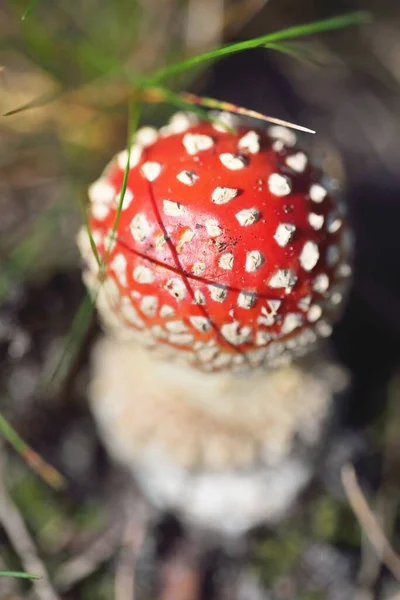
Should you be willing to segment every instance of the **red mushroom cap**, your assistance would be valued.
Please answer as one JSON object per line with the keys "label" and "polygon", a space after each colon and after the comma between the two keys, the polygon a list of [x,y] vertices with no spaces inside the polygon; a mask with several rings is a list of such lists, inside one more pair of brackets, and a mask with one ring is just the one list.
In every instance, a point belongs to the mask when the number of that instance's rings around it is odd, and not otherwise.
{"label": "red mushroom cap", "polygon": [[244,365],[275,365],[290,356],[301,354],[320,337],[328,336],[350,274],[348,232],[342,208],[328,191],[320,169],[314,167],[306,153],[296,147],[296,135],[283,127],[271,127],[268,132],[238,126],[234,133],[219,125],[199,121],[192,115],[178,112],[160,132],[148,127],[138,130],[132,151],[127,186],[115,235],[111,235],[117,212],[127,158],[127,150],[118,155],[90,190],[89,222],[99,256],[104,259],[109,248],[104,280],[99,285],[99,271],[86,231],[82,230],[79,236],[80,249],[87,263],[85,281],[97,294],[96,304],[104,325],[125,339],[132,339],[162,350],[165,355],[183,357],[197,367],[207,370],[217,370]]}

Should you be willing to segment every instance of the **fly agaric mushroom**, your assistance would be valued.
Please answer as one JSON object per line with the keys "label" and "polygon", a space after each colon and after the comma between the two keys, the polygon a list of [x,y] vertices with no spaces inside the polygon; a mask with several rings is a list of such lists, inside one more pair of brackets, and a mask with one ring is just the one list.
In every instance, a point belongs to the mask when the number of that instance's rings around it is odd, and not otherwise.
{"label": "fly agaric mushroom", "polygon": [[[298,359],[315,348],[317,340],[329,336],[350,276],[348,230],[342,207],[329,192],[325,177],[298,145],[293,131],[275,126],[266,131],[251,129],[227,113],[220,114],[216,123],[201,121],[191,114],[177,113],[161,131],[146,127],[137,132],[130,154],[125,150],[113,160],[99,180],[90,187],[89,223],[96,249],[105,266],[100,270],[86,230],[82,229],[77,240],[87,266],[83,279],[94,294],[99,315],[110,338],[101,343],[95,355],[95,374],[91,389],[92,406],[112,453],[131,466],[154,502],[161,506],[180,509],[188,519],[229,531],[241,531],[263,519],[273,521],[281,515],[310,476],[310,468],[300,455],[293,456],[294,442],[313,447],[320,437],[335,392],[345,383],[345,371],[325,359],[320,351],[304,359]],[[130,161],[126,189],[117,218],[128,157]]]}

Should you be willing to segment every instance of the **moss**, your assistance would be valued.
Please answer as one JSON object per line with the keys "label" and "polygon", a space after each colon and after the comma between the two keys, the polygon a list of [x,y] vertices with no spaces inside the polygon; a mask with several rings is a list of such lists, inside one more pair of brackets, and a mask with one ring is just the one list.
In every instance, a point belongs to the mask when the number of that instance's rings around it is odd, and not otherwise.
{"label": "moss", "polygon": [[101,571],[86,579],[81,586],[81,592],[79,597],[83,600],[109,600],[114,597],[115,592],[114,587],[115,583],[111,573],[105,571]]}
{"label": "moss", "polygon": [[300,534],[296,529],[288,529],[286,532],[282,531],[279,535],[268,537],[258,544],[253,555],[253,566],[264,585],[269,585],[278,578],[283,576],[291,571],[301,556],[304,543]]}
{"label": "moss", "polygon": [[311,518],[311,529],[313,534],[318,541],[330,542],[335,536],[338,527],[340,516],[340,507],[335,499],[328,496],[324,496],[318,500],[313,507]]}
{"label": "moss", "polygon": [[310,521],[311,525],[311,532],[315,539],[322,542],[330,543],[334,545],[342,545],[348,547],[360,547],[360,532],[358,523],[351,509],[347,504],[327,495],[324,495],[316,501],[313,507]]}

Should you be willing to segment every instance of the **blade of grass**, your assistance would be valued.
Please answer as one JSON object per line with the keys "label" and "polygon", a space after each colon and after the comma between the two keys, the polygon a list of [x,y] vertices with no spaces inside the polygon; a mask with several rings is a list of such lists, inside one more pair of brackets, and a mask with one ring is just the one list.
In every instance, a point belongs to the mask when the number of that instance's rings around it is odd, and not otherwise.
{"label": "blade of grass", "polygon": [[4,417],[0,413],[0,433],[31,468],[49,485],[55,489],[60,489],[64,487],[66,482],[62,475],[54,468],[41,458],[19,435],[12,427]]}
{"label": "blade of grass", "polygon": [[0,571],[0,577],[7,577],[24,579],[35,580],[41,579],[41,576],[33,574],[15,571]]}
{"label": "blade of grass", "polygon": [[21,278],[38,259],[45,248],[46,244],[54,233],[54,219],[62,212],[57,205],[42,215],[38,216],[33,225],[32,231],[22,240],[17,244],[15,248],[11,251],[7,260],[2,266],[2,272],[0,272],[0,302],[5,298],[13,281],[17,278]]}
{"label": "blade of grass", "polygon": [[284,43],[276,42],[273,42],[266,44],[265,48],[272,50],[280,52],[289,56],[296,59],[301,60],[317,65],[322,62],[317,58],[315,48],[308,46],[303,43],[297,42],[291,42]]}
{"label": "blade of grass", "polygon": [[295,26],[252,39],[226,46],[188,59],[165,67],[159,70],[150,78],[150,82],[153,84],[192,67],[202,63],[235,53],[260,47],[265,47],[270,43],[283,41],[299,37],[340,29],[351,26],[364,24],[370,21],[371,18],[369,13],[365,11],[356,12],[306,24]]}
{"label": "blade of grass", "polygon": [[[48,379],[44,380],[43,385],[45,389],[54,391],[60,387],[65,379],[75,358],[81,347],[81,344],[87,332],[93,317],[95,300],[90,297],[87,293],[74,318],[68,334],[64,342],[61,355]],[[106,253],[103,259],[99,257],[94,239],[86,216],[86,226],[92,250],[99,265],[99,282],[101,286],[111,246],[118,224],[126,191],[129,172],[129,166],[131,153],[132,139],[137,128],[140,116],[139,106],[134,98],[128,105],[127,161],[124,173],[123,182],[115,219],[110,236],[110,246],[106,249]]]}
{"label": "blade of grass", "polygon": [[44,378],[41,386],[48,391],[54,392],[59,388],[67,374],[74,359],[81,346],[81,343],[88,330],[91,323],[94,312],[94,306],[92,298],[87,293],[74,317],[67,336],[64,341],[62,351],[60,356],[56,363],[56,365],[48,377]]}
{"label": "blade of grass", "polygon": [[21,17],[21,20],[25,20],[31,12],[39,0],[30,0],[24,12]]}
{"label": "blade of grass", "polygon": [[110,245],[106,252],[106,255],[103,262],[106,264],[112,244],[118,225],[121,213],[126,190],[130,167],[130,163],[132,143],[133,135],[137,129],[140,117],[140,110],[139,106],[135,100],[135,97],[128,103],[128,123],[127,146],[127,163],[125,167],[121,191],[115,218],[112,229],[110,239]]}
{"label": "blade of grass", "polygon": [[253,110],[244,108],[224,101],[220,101],[212,98],[204,97],[200,97],[190,93],[182,93],[181,96],[190,102],[211,108],[216,108],[220,110],[226,111],[269,122],[305,132],[310,133],[315,133],[315,131],[300,125],[294,124],[277,118],[264,115],[263,114]]}

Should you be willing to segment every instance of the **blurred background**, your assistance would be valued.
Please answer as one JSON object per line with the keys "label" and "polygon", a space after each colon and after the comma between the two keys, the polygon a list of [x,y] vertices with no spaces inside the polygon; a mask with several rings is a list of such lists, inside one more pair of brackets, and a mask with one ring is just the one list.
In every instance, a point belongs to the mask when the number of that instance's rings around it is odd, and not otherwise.
{"label": "blurred background", "polygon": [[[31,446],[68,478],[67,488],[55,493],[31,471],[15,453],[0,447],[0,507],[8,497],[24,523],[61,599],[130,600],[129,585],[135,587],[135,598],[189,600],[197,598],[237,600],[399,599],[400,584],[369,545],[352,512],[340,482],[340,464],[350,460],[392,546],[399,549],[400,426],[400,6],[397,0],[174,0],[37,0],[22,21],[28,0],[0,3],[0,114],[25,108],[0,119],[0,411]],[[353,374],[352,394],[340,418],[340,430],[310,491],[299,503],[294,515],[274,531],[254,531],[240,548],[216,547],[202,559],[201,577],[187,558],[196,555],[196,544],[172,517],[149,517],[138,556],[127,551],[122,536],[126,498],[136,515],[142,510],[143,501],[116,466],[107,461],[86,404],[89,352],[100,329],[84,301],[75,236],[83,217],[87,188],[111,157],[126,145],[128,78],[148,75],[162,65],[232,42],[247,39],[290,26],[360,9],[372,12],[372,23],[307,38],[298,58],[263,49],[242,52],[168,80],[173,91],[190,90],[298,123],[318,131],[312,140],[304,135],[303,143],[314,147],[331,172],[342,178],[356,241],[353,287],[344,316],[336,328],[332,343],[338,356]],[[21,569],[20,551],[1,525],[10,513],[0,509],[0,569]],[[33,598],[29,584],[13,579],[0,579],[0,598]],[[163,104],[143,105],[141,122],[158,126],[177,108]]]}

